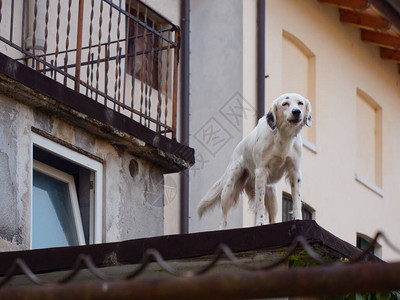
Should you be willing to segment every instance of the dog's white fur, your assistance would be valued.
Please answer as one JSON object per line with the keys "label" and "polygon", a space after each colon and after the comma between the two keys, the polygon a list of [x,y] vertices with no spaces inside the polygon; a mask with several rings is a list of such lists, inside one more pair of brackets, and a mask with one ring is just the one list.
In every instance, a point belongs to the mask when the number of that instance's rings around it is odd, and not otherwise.
{"label": "dog's white fur", "polygon": [[227,212],[237,204],[240,195],[244,190],[248,196],[250,204],[254,208],[256,216],[256,225],[267,225],[266,212],[268,213],[270,223],[275,223],[277,208],[276,184],[285,174],[291,186],[294,219],[302,219],[300,186],[302,178],[300,168],[302,153],[302,141],[300,132],[304,125],[311,126],[311,106],[309,100],[298,94],[291,93],[282,95],[272,102],[271,108],[267,115],[261,118],[253,131],[237,145],[230,160],[228,167],[222,177],[214,184],[201,201],[198,207],[199,218],[207,211],[214,207],[217,203],[221,202],[222,213],[220,228],[225,228],[227,224]]}

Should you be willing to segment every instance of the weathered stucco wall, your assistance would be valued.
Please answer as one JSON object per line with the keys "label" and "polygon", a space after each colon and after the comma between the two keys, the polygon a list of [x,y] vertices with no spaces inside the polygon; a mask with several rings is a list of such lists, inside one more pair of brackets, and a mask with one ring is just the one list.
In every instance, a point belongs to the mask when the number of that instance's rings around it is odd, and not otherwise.
{"label": "weathered stucco wall", "polygon": [[30,153],[29,131],[26,125],[29,121],[29,116],[18,103],[2,97],[0,115],[1,122],[0,129],[0,193],[1,197],[0,206],[0,246],[2,250],[26,249],[29,244],[29,228],[30,218],[28,213],[30,208],[30,190],[28,186],[31,181],[30,162],[26,160]]}
{"label": "weathered stucco wall", "polygon": [[94,135],[82,128],[69,124],[63,120],[20,103],[4,95],[0,95],[0,104],[2,108],[0,112],[0,193],[1,197],[0,206],[0,251],[29,249],[30,243],[31,216],[32,170],[32,127],[37,132],[41,132],[47,137],[52,136],[63,141],[66,145],[70,145],[94,156],[103,163],[103,220],[102,230],[103,242],[109,242],[135,238],[145,237],[163,234],[163,177],[162,170],[154,165],[142,159],[136,157],[128,151]]}

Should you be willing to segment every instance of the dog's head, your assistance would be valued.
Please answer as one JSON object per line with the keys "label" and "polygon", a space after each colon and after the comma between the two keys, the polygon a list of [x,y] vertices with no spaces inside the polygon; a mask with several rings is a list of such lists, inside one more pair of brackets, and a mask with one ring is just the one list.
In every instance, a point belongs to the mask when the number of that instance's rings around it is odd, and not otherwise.
{"label": "dog's head", "polygon": [[296,127],[301,128],[305,125],[311,128],[311,107],[310,103],[307,99],[300,95],[295,93],[291,93],[287,94],[283,94],[272,102],[271,108],[266,117],[269,126],[273,129],[280,128],[285,125],[291,127]]}

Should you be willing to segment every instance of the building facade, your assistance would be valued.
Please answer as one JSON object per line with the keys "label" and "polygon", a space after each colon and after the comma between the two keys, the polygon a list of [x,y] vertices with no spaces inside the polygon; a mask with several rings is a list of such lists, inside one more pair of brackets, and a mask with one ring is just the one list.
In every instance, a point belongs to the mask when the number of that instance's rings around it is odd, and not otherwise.
{"label": "building facade", "polygon": [[[377,31],[385,37],[392,36],[398,43],[398,30],[396,26],[397,14],[382,14],[383,9],[373,1],[365,1],[364,7],[355,7],[352,1],[341,7],[334,1],[281,1],[265,0],[265,112],[276,97],[285,92],[297,92],[307,97],[313,105],[313,126],[303,131],[304,144],[303,163],[303,210],[320,225],[354,245],[361,240],[369,241],[378,230],[383,230],[396,243],[400,233],[396,213],[399,209],[398,186],[397,182],[400,176],[397,157],[399,141],[396,131],[400,109],[399,102],[399,81],[398,64],[382,58],[396,58],[385,53],[396,46],[371,38]],[[190,171],[190,227],[192,231],[217,229],[220,216],[218,209],[200,221],[196,213],[196,207],[201,198],[223,172],[234,147],[241,138],[247,135],[256,124],[257,75],[257,1],[217,1],[203,1],[199,2],[191,1],[191,101],[190,112],[191,136],[190,145],[195,148],[197,161]],[[254,226],[254,218],[245,200],[228,217],[228,227]],[[290,211],[290,187],[282,180],[278,187],[279,200],[277,221],[286,220]],[[383,245],[374,250],[385,259],[390,259],[396,254]],[[206,42],[198,37],[209,29],[206,38],[216,41],[203,49],[200,44]],[[210,83],[203,87],[201,78]],[[386,8],[391,6],[389,1],[385,1]],[[236,21],[229,23],[231,17]]]}
{"label": "building facade", "polygon": [[164,174],[182,170],[193,164],[193,150],[176,141],[178,44],[179,27],[139,1],[115,4],[107,1],[52,2],[46,1],[3,1],[1,5],[1,71],[0,171],[2,180],[0,210],[0,251],[21,250],[111,242],[164,234]]}
{"label": "building facade", "polygon": [[[106,242],[148,236],[184,232],[182,223],[186,224],[188,232],[217,230],[220,216],[218,209],[199,221],[196,209],[202,197],[223,172],[235,145],[255,127],[260,109],[260,77],[257,73],[261,56],[265,61],[263,106],[265,114],[274,99],[284,92],[297,92],[308,98],[313,106],[313,126],[303,131],[303,214],[337,236],[354,245],[367,242],[381,229],[396,243],[400,234],[396,213],[400,207],[397,181],[400,176],[397,155],[400,142],[396,131],[400,109],[398,64],[384,59],[398,60],[400,14],[392,1],[372,1],[295,0],[147,1],[75,1],[59,5],[48,1],[24,1],[25,5],[10,1],[2,1],[0,49],[3,61],[17,60],[33,71],[21,71],[16,63],[6,64],[1,79],[3,110],[0,158],[2,193],[8,201],[1,202],[1,247],[6,250],[31,248],[33,170],[49,175],[60,164],[72,174],[78,199],[83,199],[79,213],[89,216],[81,225],[79,242]],[[245,199],[228,215],[228,228],[254,226],[254,218]],[[283,181],[278,186],[278,222],[291,219],[290,187]],[[385,259],[391,259],[395,254],[383,244],[374,250]],[[261,15],[265,18],[263,53],[259,53]],[[188,89],[188,114],[184,111],[182,85]],[[86,105],[82,96],[102,107],[100,113]],[[39,74],[53,81],[54,87],[48,88],[47,82],[27,74]],[[178,51],[179,42],[190,39],[189,49]],[[178,62],[189,64],[189,74],[183,76]],[[188,143],[195,151],[183,145],[183,130],[188,132]],[[79,19],[80,3],[85,17]],[[182,119],[182,115],[188,118],[187,129]],[[187,22],[190,29],[177,28]],[[50,169],[42,166],[54,161]],[[26,17],[17,22],[17,14]],[[185,14],[182,6],[191,7]],[[266,3],[262,12],[259,3]]]}

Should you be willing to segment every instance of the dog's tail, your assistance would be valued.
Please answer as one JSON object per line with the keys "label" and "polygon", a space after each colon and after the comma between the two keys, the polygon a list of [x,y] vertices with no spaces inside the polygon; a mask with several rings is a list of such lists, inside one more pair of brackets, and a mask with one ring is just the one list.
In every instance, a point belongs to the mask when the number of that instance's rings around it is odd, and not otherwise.
{"label": "dog's tail", "polygon": [[219,202],[222,190],[222,185],[223,177],[216,182],[202,199],[199,205],[197,211],[200,219],[202,217],[205,212],[211,209]]}

